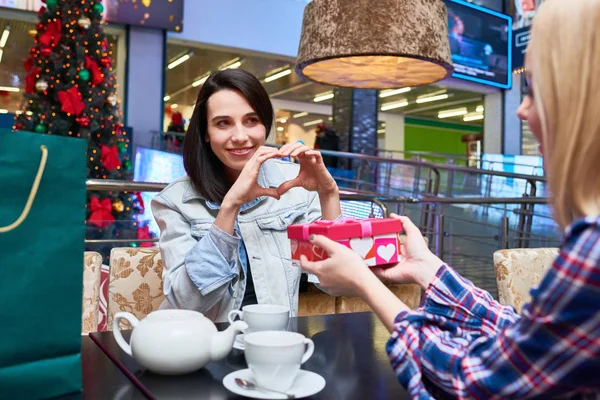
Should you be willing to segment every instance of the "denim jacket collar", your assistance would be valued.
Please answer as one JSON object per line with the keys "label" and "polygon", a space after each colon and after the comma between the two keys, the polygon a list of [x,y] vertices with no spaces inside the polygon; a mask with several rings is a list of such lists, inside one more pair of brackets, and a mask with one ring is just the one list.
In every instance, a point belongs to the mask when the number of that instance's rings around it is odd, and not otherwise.
{"label": "denim jacket collar", "polygon": [[[262,166],[259,172],[258,183],[261,187],[270,188],[278,188],[285,180],[285,178],[279,169],[276,167],[268,159]],[[196,190],[191,182],[183,194],[182,202],[186,203],[192,200],[205,200]],[[243,205],[239,211],[245,211],[255,206],[264,200],[265,196],[258,198],[251,202]],[[220,209],[220,204],[213,202],[206,201],[206,205],[211,209],[216,210]]]}

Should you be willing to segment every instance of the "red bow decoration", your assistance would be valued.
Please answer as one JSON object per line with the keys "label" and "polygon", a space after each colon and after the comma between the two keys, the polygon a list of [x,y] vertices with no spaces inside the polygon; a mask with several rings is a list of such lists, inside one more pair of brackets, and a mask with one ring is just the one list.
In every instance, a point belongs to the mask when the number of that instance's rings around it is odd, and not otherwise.
{"label": "red bow decoration", "polygon": [[85,63],[86,69],[88,69],[91,73],[92,79],[92,83],[93,85],[97,85],[103,82],[104,80],[104,75],[101,71],[98,65],[91,57],[87,56],[85,56]]}
{"label": "red bow decoration", "polygon": [[144,201],[143,200],[142,196],[140,192],[136,192],[135,194],[138,202],[142,211],[145,209]]}
{"label": "red bow decoration", "polygon": [[41,71],[42,70],[38,67],[34,67],[36,68],[31,69],[29,73],[26,76],[26,83],[25,92],[28,93],[35,93],[35,87],[37,80],[36,74],[37,76]]}
{"label": "red bow decoration", "polygon": [[[138,227],[137,235],[137,239],[141,240],[146,239],[151,239],[150,231],[149,230],[149,226],[144,226],[146,227]],[[152,247],[152,243],[150,242],[142,242],[141,244],[140,242],[140,247]]]}
{"label": "red bow decoration", "polygon": [[112,203],[110,198],[107,198],[101,201],[96,197],[91,197],[90,208],[92,212],[90,216],[88,221],[92,224],[100,228],[106,228],[116,220],[112,214]]}
{"label": "red bow decoration", "polygon": [[119,157],[119,151],[117,146],[110,146],[101,145],[101,161],[105,168],[109,171],[111,171],[119,167],[120,167],[121,163]]}
{"label": "red bow decoration", "polygon": [[90,119],[86,116],[83,116],[76,118],[76,122],[82,127],[88,127],[90,123]]}
{"label": "red bow decoration", "polygon": [[62,27],[61,23],[59,19],[48,23],[46,30],[41,36],[40,34],[39,42],[46,46],[50,46],[51,45],[56,46],[60,42],[61,36]]}
{"label": "red bow decoration", "polygon": [[82,99],[82,95],[76,87],[73,87],[66,91],[60,91],[58,94],[58,99],[61,104],[61,111],[72,114],[78,116],[84,111],[85,105]]}

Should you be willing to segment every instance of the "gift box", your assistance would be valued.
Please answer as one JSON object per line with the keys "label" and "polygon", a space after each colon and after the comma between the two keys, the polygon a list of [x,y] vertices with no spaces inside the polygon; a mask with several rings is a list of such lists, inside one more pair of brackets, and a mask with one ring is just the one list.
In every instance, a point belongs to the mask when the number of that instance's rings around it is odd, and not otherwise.
{"label": "gift box", "polygon": [[325,236],[351,249],[363,258],[368,266],[383,265],[400,262],[400,243],[397,235],[402,231],[402,224],[400,220],[388,218],[378,219],[347,219],[335,221],[317,221],[311,224],[303,225],[292,225],[287,228],[288,236],[290,242],[293,265],[300,266],[300,256],[304,255],[311,261],[319,261],[329,257],[324,250],[313,245],[309,241],[309,236],[313,234]]}

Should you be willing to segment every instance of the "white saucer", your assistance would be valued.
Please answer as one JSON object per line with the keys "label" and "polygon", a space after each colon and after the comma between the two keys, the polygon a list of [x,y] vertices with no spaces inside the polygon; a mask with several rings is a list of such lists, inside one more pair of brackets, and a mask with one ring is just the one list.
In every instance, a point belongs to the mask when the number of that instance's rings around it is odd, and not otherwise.
{"label": "white saucer", "polygon": [[[250,369],[243,369],[228,374],[223,380],[223,385],[230,391],[239,395],[251,398],[272,400],[287,399],[284,395],[271,392],[265,389],[265,391],[257,390],[251,390],[243,389],[235,383],[235,379],[239,378],[253,382],[255,381]],[[318,393],[325,387],[326,383],[325,379],[321,376],[313,372],[300,369],[298,374],[292,386],[287,392],[294,395],[297,398],[304,398]]]}
{"label": "white saucer", "polygon": [[243,338],[244,338],[244,334],[243,333],[237,335],[232,348],[243,351],[245,350],[245,344]]}

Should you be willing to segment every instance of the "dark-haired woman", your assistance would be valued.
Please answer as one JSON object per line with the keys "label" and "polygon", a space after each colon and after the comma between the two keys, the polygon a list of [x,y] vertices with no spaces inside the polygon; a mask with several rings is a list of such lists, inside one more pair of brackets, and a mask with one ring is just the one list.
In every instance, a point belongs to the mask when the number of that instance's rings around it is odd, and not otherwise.
{"label": "dark-haired woman", "polygon": [[[286,229],[289,224],[309,223],[321,218],[331,220],[341,216],[338,187],[327,170],[319,153],[299,143],[288,144],[279,149],[264,146],[273,124],[274,112],[268,95],[256,77],[242,70],[224,70],[212,74],[204,84],[199,94],[183,147],[184,166],[188,175],[172,183],[153,199],[152,212],[161,230],[160,246],[164,267],[163,277],[166,299],[161,308],[175,307],[200,311],[215,322],[226,322],[229,311],[253,303],[279,304],[289,307],[292,316],[297,315],[300,268],[292,265]],[[278,159],[289,156],[299,158],[299,165],[284,162]]]}

